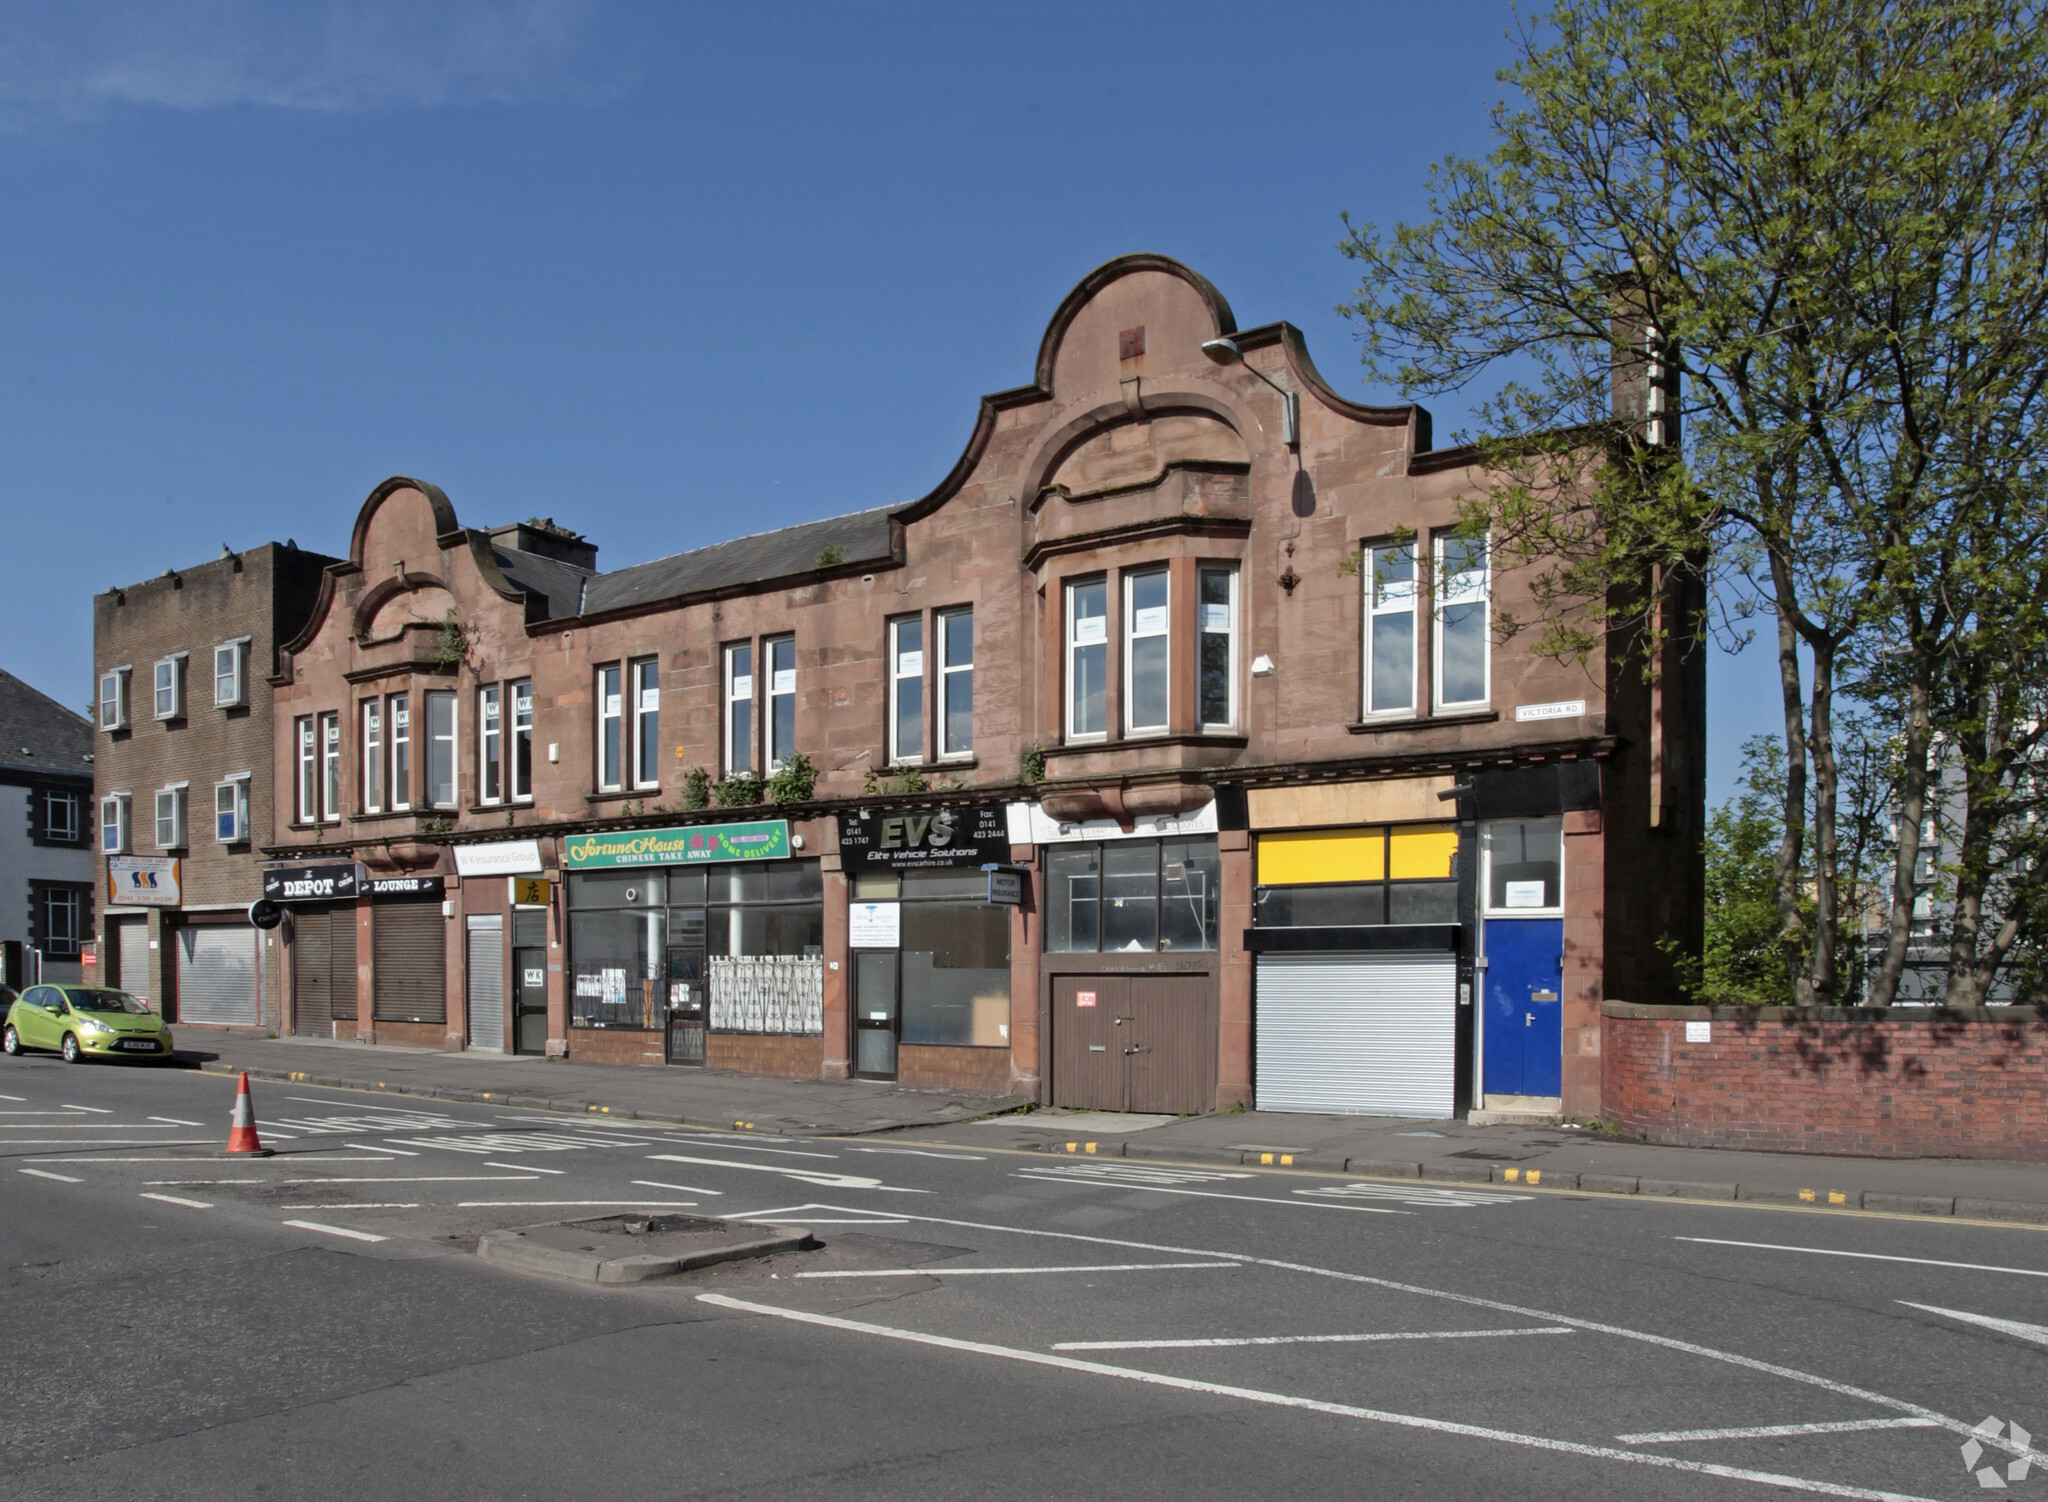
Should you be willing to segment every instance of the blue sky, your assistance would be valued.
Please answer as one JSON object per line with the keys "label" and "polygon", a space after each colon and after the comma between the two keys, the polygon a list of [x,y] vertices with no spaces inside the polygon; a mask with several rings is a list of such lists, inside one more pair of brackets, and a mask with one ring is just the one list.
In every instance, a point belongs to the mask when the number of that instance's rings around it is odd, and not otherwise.
{"label": "blue sky", "polygon": [[[1494,0],[1388,5],[683,6],[507,0],[504,4],[17,3],[0,20],[0,189],[8,240],[0,291],[0,495],[13,552],[0,599],[0,665],[72,705],[91,697],[91,594],[274,537],[338,555],[363,495],[392,472],[439,482],[470,525],[548,514],[592,536],[610,568],[748,531],[923,495],[958,458],[981,394],[1026,382],[1046,318],[1081,274],[1115,254],[1144,249],[1178,256],[1218,283],[1244,324],[1292,320],[1337,388],[1365,400],[1354,336],[1333,308],[1352,290],[1339,213],[1384,223],[1419,216],[1427,164],[1449,152],[1480,153],[1513,12]],[[1741,738],[1770,727],[1770,664],[1755,652],[1714,663],[1712,796],[1725,796]],[[1463,425],[1459,403],[1436,401],[1439,435]]]}

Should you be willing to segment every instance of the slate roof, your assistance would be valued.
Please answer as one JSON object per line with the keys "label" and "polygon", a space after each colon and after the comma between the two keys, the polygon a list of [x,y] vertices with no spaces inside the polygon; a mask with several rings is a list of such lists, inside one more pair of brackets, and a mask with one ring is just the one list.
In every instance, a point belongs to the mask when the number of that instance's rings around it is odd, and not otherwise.
{"label": "slate roof", "polygon": [[7,672],[0,670],[0,767],[47,774],[55,773],[90,779],[92,775],[93,726],[85,716],[66,707]]}
{"label": "slate roof", "polygon": [[492,554],[500,569],[514,586],[546,599],[548,619],[564,619],[577,615],[583,583],[598,575],[563,561],[529,552],[493,545]]}
{"label": "slate roof", "polygon": [[895,508],[887,506],[734,539],[590,578],[583,614],[595,614],[718,589],[740,587],[811,572],[823,547],[837,545],[845,565],[886,561],[892,557],[890,517]]}

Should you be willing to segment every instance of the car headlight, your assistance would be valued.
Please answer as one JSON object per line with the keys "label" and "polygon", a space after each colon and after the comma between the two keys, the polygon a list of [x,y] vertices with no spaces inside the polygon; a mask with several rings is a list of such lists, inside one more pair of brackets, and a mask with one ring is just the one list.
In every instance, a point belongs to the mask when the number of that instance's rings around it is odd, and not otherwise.
{"label": "car headlight", "polygon": [[83,1030],[96,1035],[110,1035],[116,1030],[93,1018],[84,1018],[81,1023]]}
{"label": "car headlight", "polygon": [[160,1029],[160,1037],[162,1046],[167,1052],[173,1048],[173,1041],[171,1029],[167,1026]]}

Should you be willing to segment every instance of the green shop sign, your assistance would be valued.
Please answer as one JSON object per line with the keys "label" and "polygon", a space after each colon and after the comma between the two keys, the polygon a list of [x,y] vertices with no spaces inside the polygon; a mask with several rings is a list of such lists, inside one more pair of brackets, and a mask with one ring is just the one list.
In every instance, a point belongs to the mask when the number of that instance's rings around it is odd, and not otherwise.
{"label": "green shop sign", "polygon": [[663,866],[784,858],[790,854],[788,823],[784,819],[663,829],[611,832],[569,837],[565,843],[565,864],[570,871],[620,867]]}

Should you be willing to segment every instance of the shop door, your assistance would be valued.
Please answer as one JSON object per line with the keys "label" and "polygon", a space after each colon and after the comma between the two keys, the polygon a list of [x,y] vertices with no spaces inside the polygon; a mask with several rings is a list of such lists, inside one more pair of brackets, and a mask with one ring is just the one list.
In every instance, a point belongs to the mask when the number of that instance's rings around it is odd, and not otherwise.
{"label": "shop door", "polygon": [[440,902],[395,901],[379,904],[373,911],[373,1015],[376,1020],[444,1024],[446,1020],[446,931]]}
{"label": "shop door", "polygon": [[854,1072],[860,1077],[874,1079],[895,1079],[897,1072],[897,1050],[899,1022],[898,991],[899,950],[857,950],[853,952],[855,983],[854,1016]]}
{"label": "shop door", "polygon": [[292,959],[294,983],[293,1031],[298,1035],[321,1037],[353,1036],[357,1018],[356,986],[355,911],[347,907],[336,909],[306,909],[293,911]]}
{"label": "shop door", "polygon": [[704,952],[701,944],[694,947],[671,947],[668,952],[668,972],[666,1058],[669,1064],[700,1066],[706,1062],[706,1044],[708,1025],[707,989],[704,977]]}
{"label": "shop door", "polygon": [[505,992],[503,916],[499,915],[476,915],[467,917],[467,998],[470,1048],[502,1052],[505,1038]]}
{"label": "shop door", "polygon": [[149,924],[147,918],[123,919],[117,926],[116,952],[118,968],[117,981],[121,989],[145,1001],[155,1001],[149,963]]}
{"label": "shop door", "polygon": [[544,1055],[547,1037],[547,935],[548,913],[543,909],[526,908],[513,910],[513,1048],[519,1054]]}
{"label": "shop door", "polygon": [[1485,924],[1483,1091],[1488,1095],[1555,1097],[1561,1095],[1562,1007],[1562,919],[1488,919]]}
{"label": "shop door", "polygon": [[1063,1107],[1168,1114],[1191,1114],[1214,1108],[1216,1059],[1216,1008],[1208,975],[1129,975],[1055,976],[1053,986],[1054,1103]]}
{"label": "shop door", "polygon": [[1053,978],[1054,1104],[1072,1109],[1125,1110],[1123,1026],[1118,1014],[1126,982],[1123,976],[1057,976]]}

